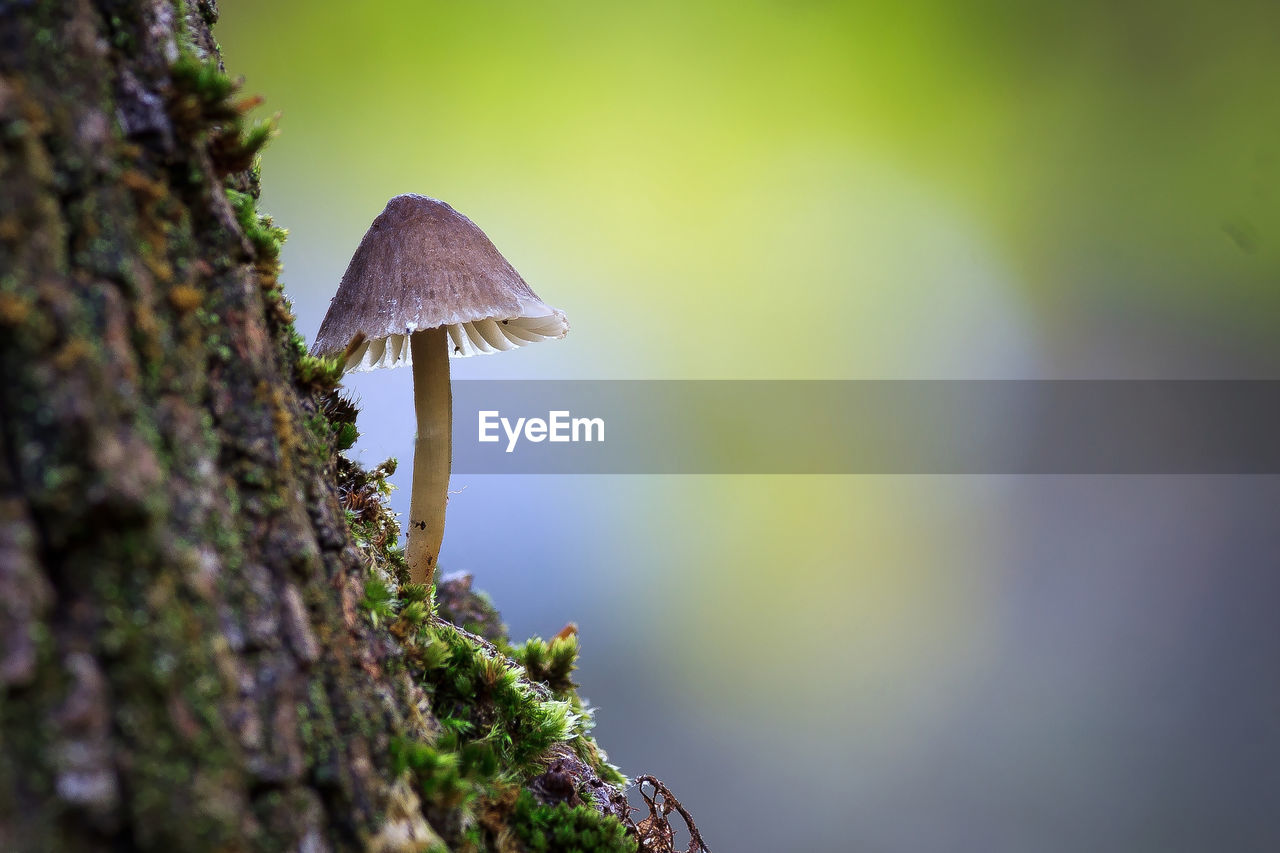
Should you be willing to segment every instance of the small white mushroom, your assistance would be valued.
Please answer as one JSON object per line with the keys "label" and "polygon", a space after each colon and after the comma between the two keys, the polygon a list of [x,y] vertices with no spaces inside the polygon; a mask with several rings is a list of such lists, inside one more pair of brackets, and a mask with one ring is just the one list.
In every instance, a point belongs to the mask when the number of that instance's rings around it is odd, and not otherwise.
{"label": "small white mushroom", "polygon": [[312,350],[315,355],[346,357],[345,371],[357,371],[411,365],[417,426],[408,536],[407,557],[413,582],[431,584],[442,540],[451,460],[451,395],[448,359],[513,349],[528,343],[563,337],[569,329],[565,313],[543,303],[476,225],[444,202],[414,194],[393,197],[370,227],[355,252],[324,319]]}

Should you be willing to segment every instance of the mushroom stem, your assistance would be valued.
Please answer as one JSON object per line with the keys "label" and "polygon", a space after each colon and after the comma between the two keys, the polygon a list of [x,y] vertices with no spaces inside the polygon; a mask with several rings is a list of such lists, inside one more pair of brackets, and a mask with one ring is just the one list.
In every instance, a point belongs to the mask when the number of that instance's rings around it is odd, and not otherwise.
{"label": "mushroom stem", "polygon": [[412,582],[426,584],[432,583],[443,535],[451,462],[451,427],[452,409],[447,332],[443,326],[412,333],[410,338],[415,410],[417,425],[407,547],[407,558]]}

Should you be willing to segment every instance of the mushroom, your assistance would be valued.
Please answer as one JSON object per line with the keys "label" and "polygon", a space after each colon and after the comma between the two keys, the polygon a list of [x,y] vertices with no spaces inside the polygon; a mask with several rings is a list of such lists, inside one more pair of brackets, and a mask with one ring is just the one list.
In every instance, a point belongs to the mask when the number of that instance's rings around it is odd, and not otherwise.
{"label": "mushroom", "polygon": [[413,583],[431,584],[442,540],[451,460],[451,397],[449,359],[514,349],[529,343],[563,337],[569,329],[565,314],[543,302],[472,221],[441,201],[412,193],[393,197],[368,229],[352,258],[323,321],[312,350],[315,355],[345,357],[344,370],[352,373],[411,364],[417,425],[409,521],[407,558]]}

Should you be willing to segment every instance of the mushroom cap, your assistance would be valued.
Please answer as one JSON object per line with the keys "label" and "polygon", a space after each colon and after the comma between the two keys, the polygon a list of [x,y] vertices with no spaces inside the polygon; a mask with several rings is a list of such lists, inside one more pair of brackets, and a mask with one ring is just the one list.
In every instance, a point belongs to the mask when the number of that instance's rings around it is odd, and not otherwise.
{"label": "mushroom cap", "polygon": [[[563,312],[542,302],[476,224],[444,202],[413,193],[393,197],[369,228],[355,252],[328,309],[311,352],[329,357],[347,352],[346,371],[363,371],[411,364],[409,335],[418,330],[447,327],[451,355],[466,356],[509,350],[530,343],[565,336],[569,325]],[[346,352],[357,335],[363,335],[363,341]]]}

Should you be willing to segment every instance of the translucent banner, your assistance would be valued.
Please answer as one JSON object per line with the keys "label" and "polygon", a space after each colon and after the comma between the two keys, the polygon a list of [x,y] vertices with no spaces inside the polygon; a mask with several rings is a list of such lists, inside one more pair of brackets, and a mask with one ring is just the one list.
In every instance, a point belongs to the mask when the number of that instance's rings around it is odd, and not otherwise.
{"label": "translucent banner", "polygon": [[454,382],[454,472],[469,474],[1280,474],[1280,381],[468,381]]}

